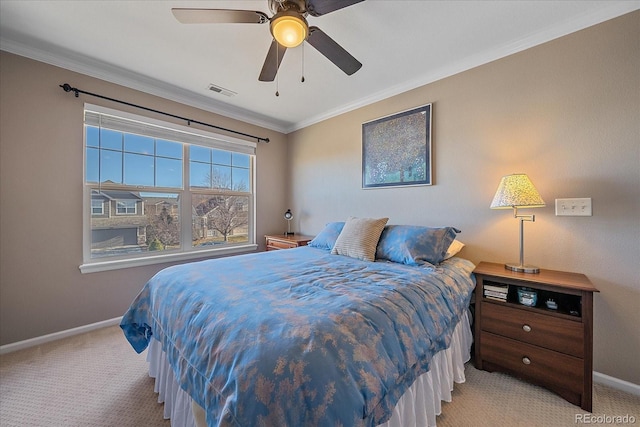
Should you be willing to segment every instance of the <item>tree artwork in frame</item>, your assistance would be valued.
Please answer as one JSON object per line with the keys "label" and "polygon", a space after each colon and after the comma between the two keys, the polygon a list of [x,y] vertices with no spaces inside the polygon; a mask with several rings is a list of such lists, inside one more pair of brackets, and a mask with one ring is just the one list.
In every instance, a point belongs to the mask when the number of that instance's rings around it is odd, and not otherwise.
{"label": "tree artwork in frame", "polygon": [[362,188],[374,188],[419,185],[431,185],[432,178],[431,167],[431,116],[432,104],[426,105],[367,122],[362,125],[363,162],[362,169]]}

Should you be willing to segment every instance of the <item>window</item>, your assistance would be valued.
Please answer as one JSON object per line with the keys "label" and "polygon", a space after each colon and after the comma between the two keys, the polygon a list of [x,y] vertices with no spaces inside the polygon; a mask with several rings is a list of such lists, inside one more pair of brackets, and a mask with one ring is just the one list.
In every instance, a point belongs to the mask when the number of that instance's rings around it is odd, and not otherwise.
{"label": "window", "polygon": [[91,210],[92,215],[103,215],[104,213],[104,208],[103,201],[101,200],[96,200],[92,199],[91,202]]}
{"label": "window", "polygon": [[86,104],[84,125],[85,177],[84,262],[80,270],[86,272],[197,257],[210,252],[229,253],[256,248],[254,226],[255,193],[254,189],[255,143],[224,136],[152,119]]}
{"label": "window", "polygon": [[116,213],[121,215],[132,214],[136,214],[137,211],[136,206],[136,201],[125,200],[123,201],[118,201],[117,204],[117,208]]}

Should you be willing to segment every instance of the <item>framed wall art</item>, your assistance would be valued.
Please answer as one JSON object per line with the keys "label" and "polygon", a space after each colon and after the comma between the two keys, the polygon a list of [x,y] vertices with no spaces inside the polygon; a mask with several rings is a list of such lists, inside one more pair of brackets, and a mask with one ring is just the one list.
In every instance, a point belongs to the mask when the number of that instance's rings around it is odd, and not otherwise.
{"label": "framed wall art", "polygon": [[364,123],[362,127],[362,188],[374,188],[419,185],[431,185],[432,179],[431,154],[431,131],[432,103],[422,106]]}

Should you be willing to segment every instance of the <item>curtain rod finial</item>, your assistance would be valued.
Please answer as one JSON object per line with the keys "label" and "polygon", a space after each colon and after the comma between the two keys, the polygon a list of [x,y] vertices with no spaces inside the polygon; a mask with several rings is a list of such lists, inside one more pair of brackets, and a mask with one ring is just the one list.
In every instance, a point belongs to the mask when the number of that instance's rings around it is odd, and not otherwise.
{"label": "curtain rod finial", "polygon": [[78,89],[74,88],[73,88],[67,83],[64,84],[59,86],[66,92],[74,91],[75,97],[79,97],[79,93]]}

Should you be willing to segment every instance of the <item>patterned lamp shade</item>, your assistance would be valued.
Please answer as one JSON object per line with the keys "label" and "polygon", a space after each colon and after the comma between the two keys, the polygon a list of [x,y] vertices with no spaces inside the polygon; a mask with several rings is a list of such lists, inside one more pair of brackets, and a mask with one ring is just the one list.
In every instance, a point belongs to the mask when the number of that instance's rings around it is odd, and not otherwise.
{"label": "patterned lamp shade", "polygon": [[529,208],[540,207],[544,207],[545,203],[536,189],[526,174],[513,174],[502,177],[501,181],[490,206],[491,209]]}

